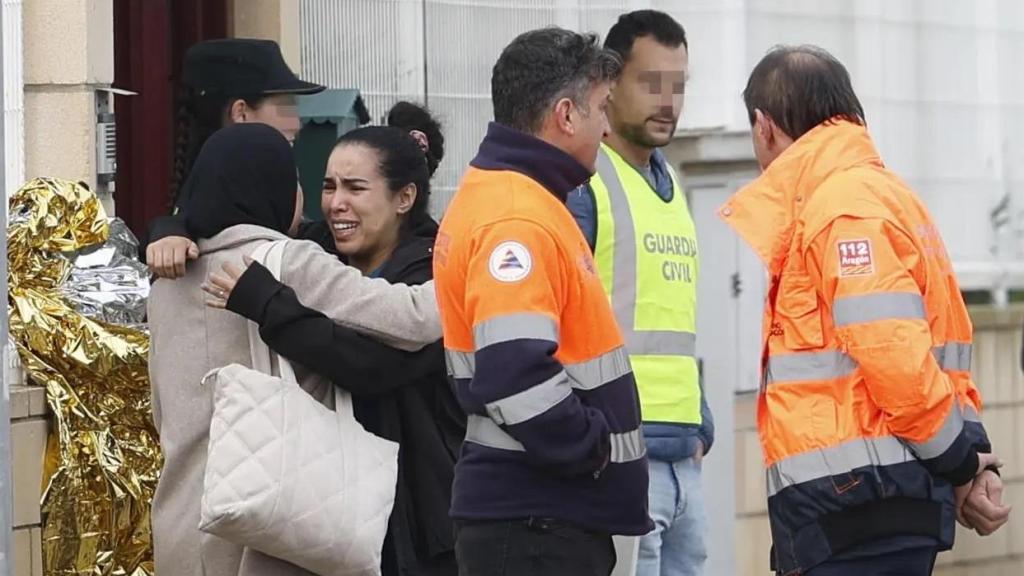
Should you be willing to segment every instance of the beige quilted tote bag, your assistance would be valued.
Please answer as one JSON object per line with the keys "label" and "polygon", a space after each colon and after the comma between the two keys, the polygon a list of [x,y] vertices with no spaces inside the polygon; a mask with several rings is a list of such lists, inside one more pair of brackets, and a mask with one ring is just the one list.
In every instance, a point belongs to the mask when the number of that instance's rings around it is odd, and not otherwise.
{"label": "beige quilted tote bag", "polygon": [[[381,551],[396,493],[398,444],[368,433],[354,418],[350,395],[335,387],[333,412],[301,388],[288,361],[270,351],[260,338],[257,325],[250,323],[249,337],[254,368],[233,364],[211,372],[205,380],[216,388],[202,501],[200,530],[281,559],[323,576],[379,576]],[[284,241],[264,243],[252,256],[278,277]]]}

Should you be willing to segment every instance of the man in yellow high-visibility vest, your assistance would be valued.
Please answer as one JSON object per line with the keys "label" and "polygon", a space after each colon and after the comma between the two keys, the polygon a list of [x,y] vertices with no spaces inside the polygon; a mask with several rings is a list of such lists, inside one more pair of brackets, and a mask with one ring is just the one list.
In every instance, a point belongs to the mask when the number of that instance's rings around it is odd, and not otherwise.
{"label": "man in yellow high-visibility vest", "polygon": [[637,576],[686,576],[703,574],[706,522],[700,478],[701,461],[713,442],[713,424],[703,393],[695,354],[696,322],[696,284],[699,269],[697,239],[683,189],[659,149],[670,142],[681,114],[688,71],[688,50],[684,28],[669,15],[649,9],[623,14],[609,32],[604,46],[620,54],[624,64],[623,72],[610,98],[608,112],[611,134],[605,139],[598,156],[597,173],[590,182],[569,194],[568,205],[594,251],[600,278],[611,301],[630,356],[640,394],[645,437],[650,461],[650,514],[657,527],[639,541]]}

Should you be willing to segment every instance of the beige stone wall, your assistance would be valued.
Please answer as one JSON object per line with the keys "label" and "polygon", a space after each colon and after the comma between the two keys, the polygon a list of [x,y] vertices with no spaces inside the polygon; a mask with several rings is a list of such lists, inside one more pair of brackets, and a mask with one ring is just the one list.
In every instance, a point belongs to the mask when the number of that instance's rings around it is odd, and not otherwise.
{"label": "beige stone wall", "polygon": [[11,389],[11,426],[13,502],[13,576],[42,576],[42,557],[40,519],[40,501],[43,459],[48,432],[44,388],[37,386],[28,386],[16,381]]}
{"label": "beige stone wall", "polygon": [[[936,576],[1019,576],[1024,574],[1024,376],[1020,370],[1021,326],[1024,309],[1007,310],[972,309],[975,332],[973,372],[984,401],[983,419],[995,450],[1007,462],[1002,474],[1006,488],[1004,500],[1014,505],[1015,509],[1010,522],[995,535],[983,538],[958,526],[955,549],[939,556]],[[736,535],[737,576],[764,575],[768,573],[768,556],[771,543],[767,519],[766,496],[760,448],[754,421],[756,394],[744,394],[736,398],[736,494],[737,512]]]}
{"label": "beige stone wall", "polygon": [[113,79],[113,13],[112,0],[30,0],[23,5],[25,106],[25,166],[27,179],[40,176],[51,176],[83,181],[95,186],[96,151],[95,116],[95,89],[109,86]]}
{"label": "beige stone wall", "polygon": [[301,74],[300,41],[299,0],[234,0],[232,20],[233,27],[232,36],[242,38],[257,38],[275,40],[281,47],[283,55],[290,68],[297,74]]}

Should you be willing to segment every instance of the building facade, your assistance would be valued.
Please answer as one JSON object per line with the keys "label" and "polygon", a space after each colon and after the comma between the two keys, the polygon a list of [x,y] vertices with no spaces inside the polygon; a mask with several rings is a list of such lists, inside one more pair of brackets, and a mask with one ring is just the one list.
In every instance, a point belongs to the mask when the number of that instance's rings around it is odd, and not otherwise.
{"label": "building facade", "polygon": [[[3,20],[5,187],[8,193],[35,175],[84,180],[104,194],[107,205],[137,229],[165,208],[173,131],[173,84],[184,48],[199,39],[228,36],[270,38],[279,42],[290,65],[308,79],[336,88],[359,88],[375,120],[400,98],[426,103],[443,121],[449,151],[437,175],[433,211],[441,215],[491,118],[489,72],[501,49],[520,31],[552,24],[604,34],[622,11],[651,7],[671,13],[686,27],[690,46],[691,79],[679,137],[666,152],[683,177],[705,253],[700,290],[700,354],[719,431],[715,449],[704,465],[712,533],[708,574],[766,574],[768,538],[759,447],[753,428],[751,390],[756,390],[764,275],[755,257],[715,216],[715,209],[737,188],[757,175],[740,95],[750,69],[773,44],[810,42],[829,49],[849,67],[883,158],[923,196],[939,224],[966,290],[985,294],[991,305],[972,308],[978,332],[973,367],[987,404],[986,422],[1006,463],[1007,497],[1024,510],[1024,385],[1019,368],[1021,310],[1006,306],[1013,291],[1024,288],[1024,136],[1024,77],[1015,70],[1024,48],[1024,4],[1010,0],[957,1],[809,0],[241,0],[2,0]],[[39,482],[46,431],[45,403],[40,388],[15,381],[12,388],[15,576],[39,575]],[[1001,533],[983,540],[961,532],[957,552],[941,557],[941,574],[1018,574],[1024,571],[1024,522],[1017,515]],[[112,104],[117,124],[117,177],[111,185],[102,175],[100,114]],[[107,90],[114,85],[139,94],[112,97]]]}

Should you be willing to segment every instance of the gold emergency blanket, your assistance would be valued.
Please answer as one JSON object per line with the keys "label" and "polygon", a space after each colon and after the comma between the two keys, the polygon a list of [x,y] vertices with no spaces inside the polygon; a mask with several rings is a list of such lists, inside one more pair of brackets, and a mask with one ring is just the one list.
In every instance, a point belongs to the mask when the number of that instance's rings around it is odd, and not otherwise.
{"label": "gold emergency blanket", "polygon": [[142,330],[105,323],[77,313],[60,292],[72,269],[71,258],[83,249],[106,242],[109,224],[97,196],[77,183],[54,179],[34,179],[12,196],[9,206],[8,243],[10,332],[30,378],[46,386],[48,404],[53,414],[45,462],[42,503],[44,573],[48,575],[152,576],[150,505],[162,463],[157,436],[151,418],[148,366],[149,336]]}

